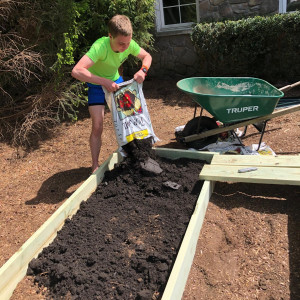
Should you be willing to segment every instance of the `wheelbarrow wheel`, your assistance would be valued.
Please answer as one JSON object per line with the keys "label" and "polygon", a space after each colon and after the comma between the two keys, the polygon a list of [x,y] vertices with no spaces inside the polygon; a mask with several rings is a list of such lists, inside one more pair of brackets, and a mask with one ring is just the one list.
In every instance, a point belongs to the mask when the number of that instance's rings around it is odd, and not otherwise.
{"label": "wheelbarrow wheel", "polygon": [[[186,137],[195,134],[201,133],[210,130],[218,128],[216,121],[212,118],[204,116],[200,116],[192,119],[186,124],[182,132],[182,137]],[[214,136],[209,136],[204,138],[189,142],[186,142],[186,145],[191,148],[200,149],[208,145],[216,142],[218,138],[218,135],[212,135]]]}

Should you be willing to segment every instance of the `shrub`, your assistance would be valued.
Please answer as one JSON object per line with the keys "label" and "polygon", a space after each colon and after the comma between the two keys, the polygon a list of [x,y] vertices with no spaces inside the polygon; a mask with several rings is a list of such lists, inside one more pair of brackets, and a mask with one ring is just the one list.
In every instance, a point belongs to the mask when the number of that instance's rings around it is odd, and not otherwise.
{"label": "shrub", "polygon": [[300,44],[300,12],[295,12],[286,14],[279,14],[264,17],[260,16],[233,21],[229,21],[197,24],[193,29],[191,36],[192,41],[200,58],[201,64],[199,68],[202,75],[215,76],[250,76],[264,78],[273,82],[280,79],[293,80],[300,76],[300,64],[299,60]]}
{"label": "shrub", "polygon": [[1,47],[0,56],[0,95],[3,99],[0,111],[0,140],[19,146],[30,146],[40,139],[39,133],[50,127],[65,118],[77,120],[77,106],[86,103],[86,91],[84,85],[78,81],[74,82],[70,74],[73,66],[88,49],[96,39],[107,34],[107,22],[114,14],[126,14],[132,21],[134,32],[133,38],[144,48],[151,49],[153,44],[151,31],[154,26],[154,0],[45,0],[12,1],[6,0],[0,2],[0,43]]}
{"label": "shrub", "polygon": [[66,65],[72,65],[84,54],[85,54],[94,41],[103,36],[108,36],[107,23],[110,18],[116,14],[123,14],[128,16],[132,22],[133,30],[133,39],[142,47],[149,50],[153,48],[154,39],[151,32],[154,27],[154,22],[155,12],[154,8],[155,0],[118,0],[114,1],[106,0],[85,0],[79,1],[63,0],[72,3],[69,9],[68,16],[64,32],[59,34],[63,42],[57,53],[57,59],[54,65],[55,70],[60,71]]}

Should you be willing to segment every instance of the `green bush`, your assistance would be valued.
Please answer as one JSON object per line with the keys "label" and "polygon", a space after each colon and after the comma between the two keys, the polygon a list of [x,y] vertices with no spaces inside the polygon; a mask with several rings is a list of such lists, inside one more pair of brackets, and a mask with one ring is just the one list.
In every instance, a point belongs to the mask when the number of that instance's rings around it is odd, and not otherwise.
{"label": "green bush", "polygon": [[133,39],[142,47],[149,50],[153,48],[153,37],[151,33],[154,26],[154,18],[155,14],[154,7],[155,0],[118,0],[114,1],[102,0],[84,0],[82,1],[72,1],[72,8],[70,14],[72,17],[68,20],[69,26],[63,34],[64,43],[58,53],[57,59],[55,63],[56,70],[61,70],[63,65],[72,65],[84,54],[85,54],[94,41],[103,36],[108,36],[107,23],[110,18],[116,14],[126,14],[130,19],[133,26]]}
{"label": "green bush", "polygon": [[236,21],[229,21],[197,24],[193,29],[191,36],[192,41],[200,58],[201,63],[199,68],[201,75],[210,76],[247,76],[263,78],[267,80],[274,81],[281,79],[293,80],[300,77],[300,63],[299,59],[300,49],[300,12],[296,12],[285,14],[278,14],[266,17],[258,16],[251,18],[243,19]]}
{"label": "green bush", "polygon": [[107,36],[107,22],[114,14],[126,14],[132,22],[134,32],[133,37],[143,48],[151,50],[153,46],[152,30],[154,26],[154,8],[155,0],[46,0],[13,1],[5,0],[0,2],[0,43],[1,47],[0,56],[0,95],[2,99],[0,113],[0,140],[4,140],[15,145],[22,145],[31,146],[30,136],[37,137],[40,132],[65,118],[76,120],[78,105],[86,103],[86,89],[82,83],[71,78],[71,70],[74,65],[87,51],[94,41],[103,36]]}
{"label": "green bush", "polygon": [[43,53],[45,64],[49,67],[49,71],[54,71],[56,76],[62,79],[64,73],[70,71],[70,65],[74,65],[79,59],[89,48],[95,40],[103,36],[107,36],[107,22],[114,14],[124,14],[128,16],[132,23],[134,32],[133,37],[144,49],[152,49],[154,40],[151,32],[154,27],[154,22],[155,12],[154,8],[155,0],[83,0],[79,1],[73,0],[52,0],[48,1],[40,0],[28,0],[32,4],[27,6],[24,10],[20,12],[22,20],[26,22],[25,27],[29,29],[29,32],[23,32],[22,36],[29,36],[32,41],[37,42],[37,49]]}

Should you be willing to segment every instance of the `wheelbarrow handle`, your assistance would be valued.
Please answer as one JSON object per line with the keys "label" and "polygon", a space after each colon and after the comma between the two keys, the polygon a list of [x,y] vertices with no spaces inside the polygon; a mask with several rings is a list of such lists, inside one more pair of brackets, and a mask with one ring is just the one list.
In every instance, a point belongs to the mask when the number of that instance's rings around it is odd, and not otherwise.
{"label": "wheelbarrow handle", "polygon": [[300,81],[299,81],[295,83],[290,85],[285,86],[279,89],[279,90],[284,92],[289,90],[299,85],[300,85]]}

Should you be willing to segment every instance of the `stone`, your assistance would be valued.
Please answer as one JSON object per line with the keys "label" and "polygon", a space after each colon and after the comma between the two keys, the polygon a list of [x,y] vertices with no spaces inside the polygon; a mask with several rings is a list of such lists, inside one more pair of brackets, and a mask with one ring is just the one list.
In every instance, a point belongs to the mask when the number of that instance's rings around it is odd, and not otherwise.
{"label": "stone", "polygon": [[278,12],[278,3],[277,1],[269,0],[264,0],[261,4],[261,8],[260,13],[262,14],[266,14],[274,12]]}
{"label": "stone", "polygon": [[154,160],[150,158],[148,158],[145,162],[141,162],[140,165],[142,170],[147,173],[150,174],[156,175],[161,173],[163,171],[160,167],[158,163]]}
{"label": "stone", "polygon": [[163,183],[164,186],[172,189],[177,190],[181,185],[177,183],[171,181],[167,181]]}
{"label": "stone", "polygon": [[168,50],[170,48],[169,39],[168,37],[162,37],[164,38],[159,38],[157,41],[158,46],[159,50]]}
{"label": "stone", "polygon": [[229,18],[233,16],[233,12],[231,6],[227,3],[224,4],[219,6],[219,12],[220,16],[224,17]]}
{"label": "stone", "polygon": [[217,6],[224,2],[224,0],[211,0],[210,3],[215,6]]}
{"label": "stone", "polygon": [[189,49],[187,49],[185,55],[181,57],[180,62],[185,65],[189,66],[193,66],[197,60],[197,56],[195,52],[193,50]]}
{"label": "stone", "polygon": [[185,46],[186,42],[186,36],[184,35],[175,35],[177,36],[172,36],[172,38],[170,38],[170,45],[173,46]]}
{"label": "stone", "polygon": [[210,6],[210,1],[208,0],[204,0],[206,1],[201,1],[199,4],[199,9],[200,15],[205,14],[208,10],[209,12]]}
{"label": "stone", "polygon": [[246,3],[249,1],[247,0],[229,0],[229,3],[232,4],[237,4]]}
{"label": "stone", "polygon": [[186,52],[186,48],[181,46],[179,47],[175,47],[173,48],[175,56],[179,58],[180,59],[184,56]]}
{"label": "stone", "polygon": [[250,7],[259,5],[259,3],[260,5],[262,1],[260,0],[249,0],[248,4]]}
{"label": "stone", "polygon": [[182,76],[182,75],[186,75],[186,69],[187,69],[185,65],[180,63],[176,63],[175,67],[175,71],[174,73],[178,74]]}
{"label": "stone", "polygon": [[248,5],[247,3],[244,3],[240,4],[236,4],[232,5],[232,11],[236,14],[243,14],[247,12],[248,10]]}
{"label": "stone", "polygon": [[152,299],[152,294],[150,290],[141,290],[143,291],[138,292],[138,294],[136,298],[138,300],[147,300]]}
{"label": "stone", "polygon": [[254,6],[250,7],[250,11],[254,13],[254,15],[257,15],[260,9],[260,5],[256,5],[258,6]]}

